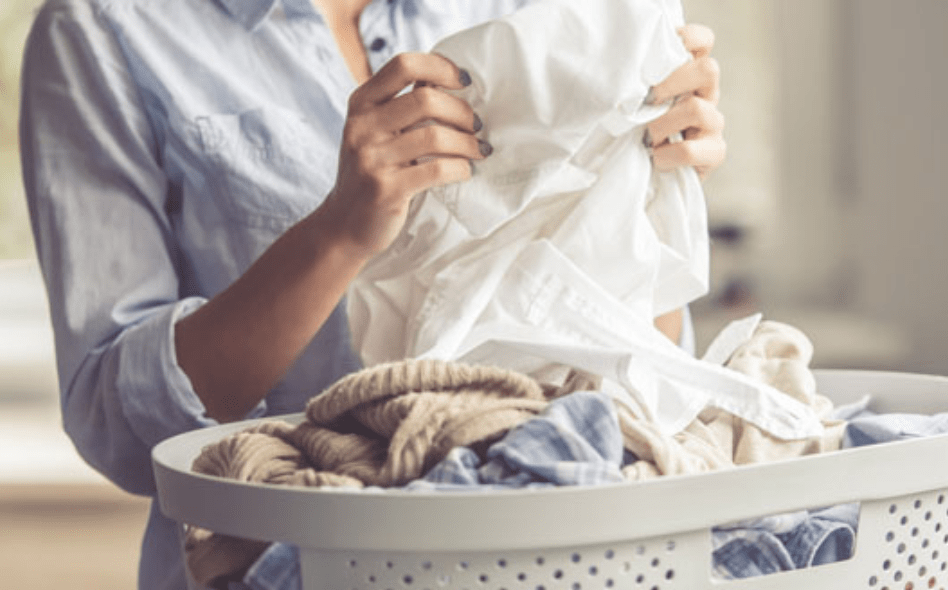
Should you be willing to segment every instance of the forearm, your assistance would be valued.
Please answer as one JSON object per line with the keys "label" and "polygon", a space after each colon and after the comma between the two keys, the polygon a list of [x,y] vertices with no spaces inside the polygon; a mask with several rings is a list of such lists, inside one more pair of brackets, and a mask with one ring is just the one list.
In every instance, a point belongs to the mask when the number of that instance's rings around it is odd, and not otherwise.
{"label": "forearm", "polygon": [[[177,358],[209,415],[219,420],[239,419],[252,409],[277,382],[331,314],[347,288],[369,258],[388,247],[404,223],[412,196],[433,187],[470,179],[472,160],[485,158],[491,147],[475,136],[475,114],[469,105],[439,89],[459,89],[471,83],[470,76],[442,57],[429,54],[399,54],[350,96],[336,184],[321,208],[285,233],[233,284],[175,327]],[[418,123],[431,120],[443,123],[421,128]],[[412,92],[402,94],[404,88],[421,83]]]}
{"label": "forearm", "polygon": [[175,344],[179,364],[190,379],[209,416],[221,421],[239,420],[256,405],[279,380],[327,319],[366,260],[347,247],[324,210],[317,210],[285,233],[232,285],[175,325]]}

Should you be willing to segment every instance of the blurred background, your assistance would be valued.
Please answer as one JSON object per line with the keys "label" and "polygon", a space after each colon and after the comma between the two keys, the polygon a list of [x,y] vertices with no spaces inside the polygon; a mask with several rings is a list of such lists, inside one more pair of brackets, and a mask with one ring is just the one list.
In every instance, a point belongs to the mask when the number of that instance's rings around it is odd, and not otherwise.
{"label": "blurred background", "polygon": [[[944,107],[948,89],[948,2],[941,0],[684,0],[688,21],[709,24],[718,35],[714,54],[723,65],[721,109],[727,117],[728,162],[705,182],[712,228],[712,293],[694,305],[699,352],[727,321],[760,310],[769,318],[796,324],[815,341],[817,367],[886,369],[948,374],[948,226],[948,119]],[[133,588],[140,535],[145,519],[146,501],[117,491],[81,462],[60,429],[52,342],[42,285],[36,265],[20,178],[16,129],[21,51],[37,1],[0,2],[0,570],[10,588]]]}
{"label": "blurred background", "polygon": [[706,182],[713,241],[712,294],[694,306],[700,346],[729,318],[759,309],[768,317],[797,325],[814,340],[817,366],[894,369],[948,374],[948,316],[942,307],[948,296],[948,274],[943,269],[948,251],[947,122],[942,112],[948,85],[948,36],[948,2],[941,0],[797,0],[793,1],[684,0],[689,21],[709,23],[718,35],[714,53],[723,66],[721,111],[727,116],[728,162]]}

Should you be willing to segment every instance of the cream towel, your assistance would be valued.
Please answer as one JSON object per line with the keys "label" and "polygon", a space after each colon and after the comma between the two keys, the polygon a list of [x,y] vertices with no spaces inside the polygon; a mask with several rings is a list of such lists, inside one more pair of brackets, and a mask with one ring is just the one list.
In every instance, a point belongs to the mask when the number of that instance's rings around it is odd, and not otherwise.
{"label": "cream towel", "polygon": [[833,406],[829,399],[817,393],[815,379],[809,367],[813,352],[812,343],[800,330],[780,322],[764,321],[758,326],[750,340],[738,348],[727,362],[729,368],[766,383],[812,408],[821,419],[824,429],[820,436],[791,441],[780,440],[752,424],[718,408],[705,409],[686,429],[672,437],[665,436],[651,423],[637,418],[624,408],[619,408],[625,447],[641,459],[622,470],[628,479],[639,480],[665,475],[698,473],[731,466],[780,460],[839,449],[846,422],[829,419]]}

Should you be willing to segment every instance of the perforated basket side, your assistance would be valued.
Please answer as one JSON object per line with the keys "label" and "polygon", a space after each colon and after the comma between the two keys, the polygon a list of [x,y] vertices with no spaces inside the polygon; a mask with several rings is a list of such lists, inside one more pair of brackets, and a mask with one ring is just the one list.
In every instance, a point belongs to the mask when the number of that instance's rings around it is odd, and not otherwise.
{"label": "perforated basket side", "polygon": [[305,590],[580,590],[603,589],[656,590],[801,590],[948,590],[948,489],[862,502],[855,552],[851,559],[831,564],[765,576],[729,581],[712,579],[710,529],[645,539],[581,546],[493,552],[446,552],[304,551],[301,557]]}
{"label": "perforated basket side", "polygon": [[862,513],[863,522],[858,539],[857,555],[859,569],[865,574],[855,587],[873,590],[945,590],[948,586],[948,489],[925,493],[913,494],[887,500],[864,503]]}
{"label": "perforated basket side", "polygon": [[635,588],[645,590],[693,589],[692,580],[707,579],[710,548],[706,533],[573,547],[491,552],[410,553],[388,552],[352,552],[316,551],[301,556],[304,584],[306,590],[438,590],[443,589],[472,590],[551,590],[561,588],[570,590]]}

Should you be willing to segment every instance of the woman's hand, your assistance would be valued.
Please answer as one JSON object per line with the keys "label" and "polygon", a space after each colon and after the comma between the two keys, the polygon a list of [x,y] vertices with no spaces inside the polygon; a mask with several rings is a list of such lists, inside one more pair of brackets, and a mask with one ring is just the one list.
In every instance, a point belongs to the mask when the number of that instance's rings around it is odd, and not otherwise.
{"label": "woman's hand", "polygon": [[[481,121],[466,102],[440,89],[459,89],[470,83],[470,77],[447,59],[437,55],[412,53],[398,55],[351,95],[342,143],[337,180],[324,206],[334,228],[354,255],[367,258],[384,250],[395,238],[403,226],[412,197],[428,188],[468,180],[472,173],[471,161],[484,158],[492,151],[490,146],[473,135],[481,128]],[[399,94],[410,84],[415,86],[409,93]]]}
{"label": "woman's hand", "polygon": [[[656,104],[675,101],[667,113],[648,124],[648,137],[650,137],[654,164],[660,170],[669,170],[686,165],[694,166],[702,179],[723,163],[726,153],[726,145],[723,137],[724,117],[718,109],[720,70],[718,63],[710,54],[714,41],[714,33],[705,26],[691,24],[679,29],[685,48],[692,53],[694,59],[676,70],[666,79],[652,88],[651,103]],[[669,143],[668,138],[680,132],[684,140],[676,143]]]}
{"label": "woman's hand", "polygon": [[[389,244],[402,228],[411,196],[427,188],[468,178],[471,173],[470,159],[483,158],[490,150],[473,135],[479,125],[469,105],[437,88],[461,89],[470,77],[446,59],[434,55],[410,54],[396,57],[354,93],[350,100],[336,184],[324,204],[280,236],[234,283],[175,325],[175,344],[177,359],[210,416],[222,421],[243,418],[271,390],[327,320],[366,261]],[[400,95],[403,89],[419,82],[428,85]],[[423,128],[417,124],[432,121],[436,123]]]}

